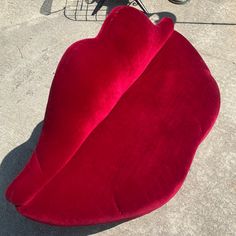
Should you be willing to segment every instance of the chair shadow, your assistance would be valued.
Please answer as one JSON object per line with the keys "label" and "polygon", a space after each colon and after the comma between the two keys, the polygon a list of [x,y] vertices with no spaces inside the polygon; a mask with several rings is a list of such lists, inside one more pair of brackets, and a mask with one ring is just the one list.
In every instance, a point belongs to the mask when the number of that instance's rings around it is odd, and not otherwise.
{"label": "chair shadow", "polygon": [[65,236],[70,235],[79,235],[84,236],[93,234],[109,229],[118,225],[125,221],[91,226],[71,227],[67,227],[53,226],[36,222],[22,216],[18,213],[13,205],[8,202],[5,198],[5,192],[7,187],[23,168],[31,155],[37,143],[41,130],[43,122],[40,122],[34,129],[30,137],[27,141],[10,151],[3,160],[0,166],[0,231],[0,235],[34,236],[37,235],[61,235]]}
{"label": "chair shadow", "polygon": [[[64,16],[68,19],[74,21],[104,21],[106,17],[112,10],[114,8],[118,6],[125,5],[137,7],[137,3],[133,0],[106,0],[104,3],[103,7],[93,16],[92,17],[92,13],[95,8],[97,4],[98,0],[65,0],[65,5],[62,9],[54,11],[51,10],[52,6],[53,0],[44,0],[44,1],[40,9],[40,13],[44,15],[48,15],[56,13],[60,11],[63,11]],[[150,18],[155,15],[157,15],[159,20],[164,17],[169,17],[173,20],[174,24],[176,21],[176,17],[173,13],[167,12],[155,12],[153,13],[148,13],[148,17]]]}

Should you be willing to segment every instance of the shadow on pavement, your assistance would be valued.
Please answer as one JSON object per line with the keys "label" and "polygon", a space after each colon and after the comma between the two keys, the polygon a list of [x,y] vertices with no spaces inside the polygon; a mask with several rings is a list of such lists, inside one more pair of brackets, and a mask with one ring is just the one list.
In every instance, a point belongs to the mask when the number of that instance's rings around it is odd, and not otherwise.
{"label": "shadow on pavement", "polygon": [[[95,8],[97,4],[98,0],[65,0],[65,6],[61,9],[54,11],[52,11],[52,6],[53,0],[44,0],[44,1],[40,9],[40,13],[44,15],[48,15],[62,11],[65,17],[70,20],[77,21],[104,21],[106,17],[110,12],[112,9],[118,6],[124,5],[133,6],[137,6],[136,2],[132,0],[131,1],[127,0],[108,0],[104,2],[104,6],[98,11],[96,15],[92,16],[92,13]],[[176,21],[176,16],[173,14],[169,12],[156,12],[154,13],[149,13],[147,17],[151,17],[155,15],[160,19],[164,17],[170,17],[175,23]]]}

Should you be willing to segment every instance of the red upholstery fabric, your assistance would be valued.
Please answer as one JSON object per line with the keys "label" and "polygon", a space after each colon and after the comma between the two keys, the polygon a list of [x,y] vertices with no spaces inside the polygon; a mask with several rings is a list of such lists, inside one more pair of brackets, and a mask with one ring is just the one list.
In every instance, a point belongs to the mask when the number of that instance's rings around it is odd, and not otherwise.
{"label": "red upholstery fabric", "polygon": [[62,58],[53,81],[47,106],[42,132],[37,146],[25,168],[9,187],[6,193],[7,199],[13,203],[21,214],[38,221],[60,225],[84,225],[102,223],[137,217],[158,208],[168,201],[180,188],[187,174],[197,148],[212,127],[219,112],[220,102],[219,90],[206,65],[197,52],[185,38],[173,30],[173,24],[170,19],[163,19],[158,25],[153,25],[143,13],[131,7],[118,7],[112,11],[104,23],[100,32],[96,38],[79,41],[69,47]]}

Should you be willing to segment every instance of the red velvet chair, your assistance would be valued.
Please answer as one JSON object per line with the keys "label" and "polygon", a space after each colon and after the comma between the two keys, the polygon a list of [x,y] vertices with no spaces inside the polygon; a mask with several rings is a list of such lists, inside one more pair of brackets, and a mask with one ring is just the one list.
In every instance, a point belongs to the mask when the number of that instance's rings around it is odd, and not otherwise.
{"label": "red velvet chair", "polygon": [[160,207],[176,194],[185,179],[197,148],[213,126],[219,111],[220,97],[217,85],[206,65],[198,53],[184,37],[173,29],[172,21],[166,18],[160,21],[157,25],[153,25],[143,13],[131,7],[118,7],[113,10],[104,23],[98,35],[94,38],[78,41],[69,47],[59,63],[51,88],[42,131],[38,144],[27,165],[9,187],[6,193],[7,198],[22,215],[41,222],[59,225],[85,225],[103,223],[138,217]]}

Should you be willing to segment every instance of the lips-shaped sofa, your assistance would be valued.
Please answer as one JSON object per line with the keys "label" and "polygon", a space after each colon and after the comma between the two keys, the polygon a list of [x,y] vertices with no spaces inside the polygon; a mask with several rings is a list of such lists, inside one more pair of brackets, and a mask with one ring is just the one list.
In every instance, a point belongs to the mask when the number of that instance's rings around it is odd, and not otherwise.
{"label": "lips-shaped sofa", "polygon": [[41,222],[58,225],[88,225],[116,221],[138,217],[162,206],[179,190],[188,172],[197,148],[212,127],[218,114],[220,105],[220,97],[218,88],[206,65],[198,53],[184,37],[173,29],[173,22],[165,17],[155,26],[143,13],[133,8],[122,6],[114,9],[107,18],[98,34],[95,38],[78,41],[67,49],[58,66],[51,88],[42,131],[38,144],[25,168],[11,184],[6,193],[7,199],[14,204],[22,215]]}

